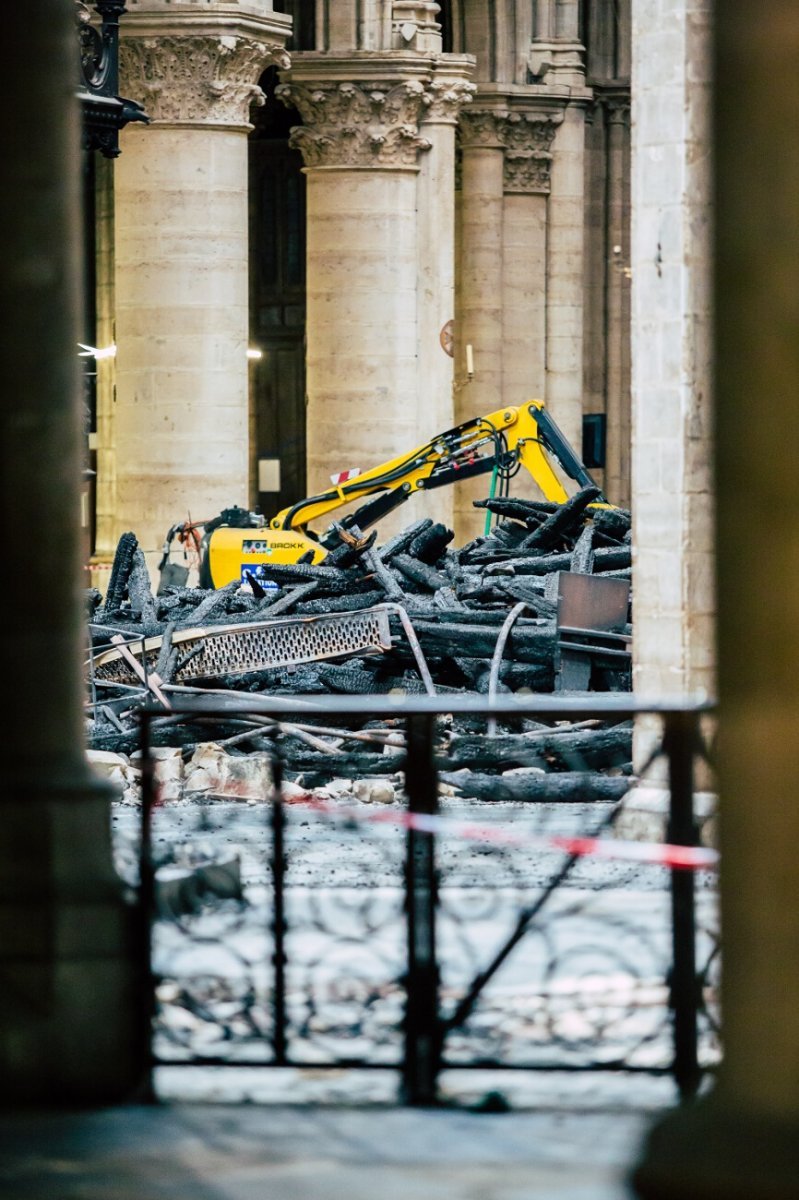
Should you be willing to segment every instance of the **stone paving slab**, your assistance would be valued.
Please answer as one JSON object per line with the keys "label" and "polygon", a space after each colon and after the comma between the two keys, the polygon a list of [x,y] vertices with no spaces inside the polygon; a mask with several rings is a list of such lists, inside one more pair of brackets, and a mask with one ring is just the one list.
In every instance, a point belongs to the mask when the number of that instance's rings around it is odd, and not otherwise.
{"label": "stone paving slab", "polygon": [[13,1200],[459,1200],[631,1200],[625,1177],[653,1113],[645,1111],[554,1111],[483,1113],[434,1109],[164,1104],[152,1107],[130,1106],[83,1112],[7,1112],[0,1115],[0,1195]]}

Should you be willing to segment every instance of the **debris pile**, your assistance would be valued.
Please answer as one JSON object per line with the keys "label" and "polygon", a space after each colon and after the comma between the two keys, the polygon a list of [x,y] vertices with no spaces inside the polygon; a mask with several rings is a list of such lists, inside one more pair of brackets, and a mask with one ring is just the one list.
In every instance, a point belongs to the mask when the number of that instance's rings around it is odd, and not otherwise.
{"label": "debris pile", "polygon": [[[561,691],[562,625],[559,621],[559,585],[564,574],[629,580],[631,571],[630,513],[615,508],[592,508],[599,490],[588,486],[563,504],[497,497],[474,502],[492,514],[496,524],[483,536],[455,549],[452,530],[425,517],[380,546],[353,525],[336,526],[341,542],[322,563],[268,564],[268,580],[253,577],[213,590],[165,585],[154,596],[144,557],[133,532],[120,538],[105,597],[94,589],[86,596],[92,652],[89,672],[88,743],[91,749],[131,753],[139,743],[136,714],[146,698],[177,696],[190,690],[209,694],[291,696],[428,692],[434,695]],[[485,720],[452,717],[440,720],[442,779],[468,795],[498,797],[499,773],[505,798],[571,798],[579,779],[583,799],[588,769],[601,795],[617,794],[631,757],[629,726],[596,721],[568,727],[516,718],[500,723],[499,736],[485,737]],[[276,733],[289,771],[308,780],[326,775],[389,776],[402,770],[401,723],[363,722],[356,729],[333,717],[324,726],[314,718],[300,724],[249,713],[245,719],[214,719],[213,737],[233,753],[246,754],[274,746]],[[581,658],[588,664],[584,690],[630,690],[629,655],[605,651],[601,642]],[[182,746],[186,758],[208,737],[197,725],[166,714],[152,723],[155,745]],[[381,619],[360,651],[353,632],[359,619],[375,614]],[[622,641],[630,635],[631,604],[625,603],[624,621],[615,634]]]}

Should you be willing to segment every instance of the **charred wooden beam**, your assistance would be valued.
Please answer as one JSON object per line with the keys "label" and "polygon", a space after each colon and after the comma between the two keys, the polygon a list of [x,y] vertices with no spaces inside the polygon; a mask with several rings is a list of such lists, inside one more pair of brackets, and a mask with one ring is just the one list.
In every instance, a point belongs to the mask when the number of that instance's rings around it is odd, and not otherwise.
{"label": "charred wooden beam", "polygon": [[318,677],[332,692],[336,693],[354,695],[364,695],[373,694],[381,689],[376,685],[376,677],[375,673],[364,668],[363,662],[352,662],[343,664],[325,663],[320,663],[317,668]]}
{"label": "charred wooden beam", "polygon": [[328,598],[322,597],[299,602],[294,607],[295,613],[303,615],[316,615],[333,612],[342,612],[355,611],[372,607],[381,603],[386,599],[384,592],[372,590],[345,596],[336,597],[334,603]]}
{"label": "charred wooden beam", "polygon": [[333,591],[339,590],[344,594],[351,588],[352,577],[349,573],[334,566],[328,566],[323,563],[316,564],[315,563],[269,563],[268,570],[269,577],[280,584],[302,584],[313,581]]}
{"label": "charred wooden beam", "polygon": [[286,588],[277,599],[268,605],[268,616],[272,617],[286,614],[293,610],[300,601],[308,600],[320,590],[320,581],[312,579],[307,582],[293,587]]}
{"label": "charred wooden beam", "polygon": [[408,549],[408,554],[422,562],[432,566],[440,560],[446,549],[454,538],[454,532],[441,523],[436,523],[419,532],[410,543]]}
{"label": "charred wooden beam", "polygon": [[443,613],[461,614],[470,612],[468,607],[460,601],[457,594],[451,586],[445,585],[436,591],[433,598],[433,602],[437,610]]}
{"label": "charred wooden beam", "polygon": [[571,573],[589,574],[592,572],[594,557],[594,532],[592,524],[587,524],[576,541],[571,557],[570,568]]}
{"label": "charred wooden beam", "polygon": [[620,509],[597,509],[593,516],[594,527],[597,532],[623,542],[630,532],[631,528],[631,515],[628,510]]}
{"label": "charred wooden beam", "polygon": [[502,595],[511,597],[515,600],[525,602],[536,615],[541,618],[554,618],[557,611],[557,604],[546,597],[543,592],[525,579],[496,579],[493,585],[494,590]]}
{"label": "charred wooden beam", "polygon": [[[447,626],[476,625],[486,626],[494,631],[493,636],[497,636],[507,614],[507,604],[500,609],[476,608],[470,605],[454,609],[440,608],[425,597],[412,596],[408,598],[407,611],[415,623],[429,621],[434,617],[436,622]],[[519,625],[523,628],[538,629],[542,628],[541,619],[533,616],[520,618]],[[420,601],[426,601],[430,607],[421,607]]]}
{"label": "charred wooden beam", "polygon": [[180,621],[181,626],[187,624],[199,626],[207,622],[212,615],[224,610],[228,598],[233,595],[240,585],[237,579],[218,590],[206,594],[203,600],[189,615],[190,621]]}
{"label": "charred wooden beam", "polygon": [[392,569],[399,571],[405,578],[432,593],[448,585],[448,579],[444,574],[423,562],[406,554],[395,554],[392,559]]}
{"label": "charred wooden beam", "polygon": [[362,535],[359,530],[355,532],[357,527],[353,526],[352,530],[348,530],[340,525],[334,525],[342,541],[342,545],[338,546],[328,554],[325,561],[328,566],[343,569],[349,568],[360,562],[366,552],[374,546],[377,538],[377,529],[373,530],[369,535]]}
{"label": "charred wooden beam", "polygon": [[495,776],[464,770],[456,773],[442,772],[439,777],[441,781],[455,787],[465,796],[490,801],[587,803],[601,801],[617,801],[629,791],[632,782],[625,776],[608,776],[597,773],[569,772],[547,774],[532,771],[528,774]]}
{"label": "charred wooden beam", "polygon": [[174,679],[179,656],[178,652],[172,645],[172,635],[176,628],[176,622],[168,622],[163,631],[161,645],[159,650],[155,669],[162,682],[169,683]]}
{"label": "charred wooden beam", "polygon": [[382,562],[388,564],[396,553],[406,553],[414,540],[424,532],[433,526],[432,518],[423,518],[401,531],[387,542],[377,551]]}
{"label": "charred wooden beam", "polygon": [[390,601],[402,602],[404,598],[404,592],[393,573],[388,569],[377,553],[370,551],[367,557],[367,561],[374,575],[375,580],[382,588],[386,598]]}
{"label": "charred wooden beam", "polygon": [[[490,576],[496,573],[506,573],[510,570],[517,575],[544,575],[556,572],[570,570],[572,552],[564,552],[538,556],[518,556],[508,559],[501,563],[488,565],[486,569],[486,575]],[[598,548],[595,552],[594,561],[594,573],[606,570],[614,570],[631,567],[632,547],[626,546]]]}
{"label": "charred wooden beam", "polygon": [[484,544],[484,550],[493,548],[511,550],[515,550],[524,543],[525,538],[529,535],[529,529],[521,524],[505,521],[493,527]]}
{"label": "charred wooden beam", "polygon": [[[420,621],[414,623],[417,635],[426,655],[435,657],[440,655],[473,657],[490,659],[494,651],[498,631],[487,626],[474,623],[448,623],[445,627],[436,622]],[[519,661],[538,663],[552,661],[557,636],[553,625],[531,628],[520,625],[515,626],[509,637],[509,655]]]}
{"label": "charred wooden beam", "polygon": [[586,508],[601,496],[601,490],[595,486],[588,486],[581,489],[554,512],[539,526],[529,534],[522,544],[524,550],[545,550],[553,548],[562,543],[563,539],[576,533],[584,524]]}
{"label": "charred wooden beam", "polygon": [[135,552],[138,547],[138,540],[133,532],[129,531],[122,534],[117,543],[108,583],[104,605],[99,615],[101,620],[108,620],[111,615],[117,613],[127,598],[128,594],[128,583],[133,566]]}
{"label": "charred wooden beam", "polygon": [[406,755],[404,750],[374,752],[364,751],[348,751],[336,756],[334,768],[331,764],[330,756],[312,749],[296,737],[288,736],[277,744],[278,753],[285,766],[293,772],[325,772],[329,775],[333,769],[337,776],[355,778],[365,775],[392,775],[402,771],[405,765]]}
{"label": "charred wooden beam", "polygon": [[531,733],[498,735],[492,738],[478,737],[452,737],[444,763],[449,770],[467,766],[473,769],[491,767],[495,769],[547,764],[559,770],[595,769],[619,766],[629,761],[632,753],[632,728],[625,725],[602,730],[593,729],[571,730],[548,730]]}
{"label": "charred wooden beam", "polygon": [[510,517],[532,525],[538,525],[550,514],[556,511],[559,506],[556,502],[542,501],[534,501],[521,498],[507,497],[494,497],[473,501],[474,507],[483,508],[500,516]]}

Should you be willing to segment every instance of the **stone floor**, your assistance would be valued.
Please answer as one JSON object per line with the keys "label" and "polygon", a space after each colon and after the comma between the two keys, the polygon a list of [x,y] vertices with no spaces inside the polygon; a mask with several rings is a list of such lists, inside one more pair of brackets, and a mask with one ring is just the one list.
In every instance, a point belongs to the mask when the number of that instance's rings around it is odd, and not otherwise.
{"label": "stone floor", "polygon": [[632,1093],[627,1103],[609,1109],[595,1104],[566,1108],[557,1097],[553,1106],[520,1111],[488,1112],[450,1108],[414,1109],[390,1106],[189,1103],[185,1102],[73,1112],[5,1112],[0,1118],[0,1195],[11,1200],[309,1200],[632,1200],[625,1179],[655,1113],[647,1107],[637,1108]]}

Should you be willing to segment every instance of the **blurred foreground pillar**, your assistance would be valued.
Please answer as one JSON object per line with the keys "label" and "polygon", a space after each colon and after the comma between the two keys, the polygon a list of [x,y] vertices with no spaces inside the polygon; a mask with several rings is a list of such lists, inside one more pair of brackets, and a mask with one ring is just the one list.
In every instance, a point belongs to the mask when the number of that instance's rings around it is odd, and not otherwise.
{"label": "blurred foreground pillar", "polygon": [[646,1200],[794,1200],[799,1194],[799,844],[799,490],[799,144],[799,11],[793,0],[730,0],[717,11],[714,114],[715,202],[715,353],[720,729],[718,768],[721,802],[724,1063],[712,1093],[695,1104],[671,1113],[652,1130],[632,1179],[636,1194]]}
{"label": "blurred foreground pillar", "polygon": [[0,109],[0,145],[5,174],[0,206],[5,248],[0,287],[3,327],[0,343],[0,398],[4,583],[0,593],[0,652],[7,703],[0,725],[0,1098],[3,1105],[111,1102],[137,1094],[142,1062],[132,920],[112,864],[110,837],[110,790],[90,772],[84,752],[81,678],[85,631],[80,517],[83,405],[77,353],[80,303],[80,151],[76,37],[70,0],[37,0],[37,4],[11,5],[3,16],[10,44],[25,48],[7,60],[9,95]]}

